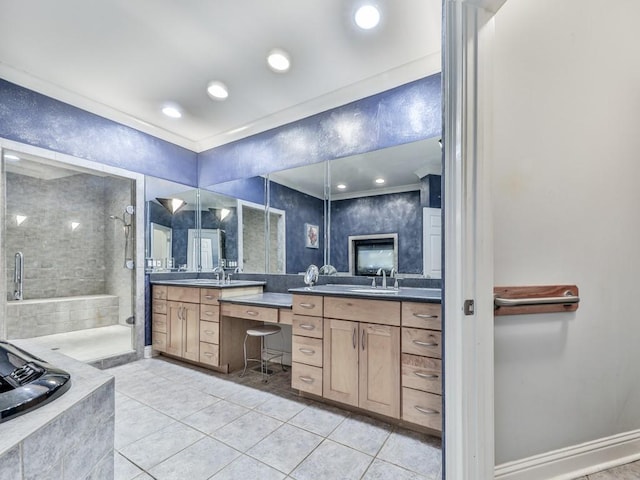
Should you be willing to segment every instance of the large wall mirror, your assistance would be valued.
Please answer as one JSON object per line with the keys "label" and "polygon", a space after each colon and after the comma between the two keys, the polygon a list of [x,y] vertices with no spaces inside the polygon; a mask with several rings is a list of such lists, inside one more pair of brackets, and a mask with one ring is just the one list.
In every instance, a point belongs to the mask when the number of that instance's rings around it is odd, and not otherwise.
{"label": "large wall mirror", "polygon": [[217,266],[223,264],[235,267],[237,259],[237,203],[234,198],[152,177],[146,177],[145,203],[147,224],[146,247],[146,271],[156,273],[181,271],[185,272],[210,271]]}
{"label": "large wall mirror", "polygon": [[[147,179],[146,193],[147,225],[147,271],[156,273],[181,271],[188,272],[209,271],[221,264],[229,269],[251,273],[301,273],[312,263],[320,266],[330,264],[340,275],[369,275],[377,264],[359,266],[356,251],[363,244],[361,258],[376,256],[366,249],[383,254],[385,241],[394,247],[390,266],[382,260],[380,265],[406,276],[439,278],[439,231],[433,233],[427,212],[440,209],[441,152],[437,137],[362,154],[275,172],[268,175],[243,179],[199,189],[151,177]],[[424,266],[429,260],[438,265]]]}
{"label": "large wall mirror", "polygon": [[[312,260],[308,258],[298,260],[295,254],[303,243],[300,235],[296,235],[296,244],[289,238],[287,248],[292,265],[287,264],[287,273],[303,270],[309,263],[330,264],[341,275],[370,275],[381,266],[388,271],[392,269],[404,276],[440,278],[431,268],[425,273],[425,256],[439,258],[439,251],[431,252],[424,249],[439,248],[439,242],[423,242],[425,227],[425,209],[440,210],[441,151],[438,137],[348,157],[269,174],[272,201],[279,201],[273,192],[278,189],[288,189],[289,202],[282,202],[288,217],[297,216],[297,225],[307,225],[314,213],[320,227],[319,246],[323,253]],[[358,245],[363,246],[359,269],[357,255]]]}

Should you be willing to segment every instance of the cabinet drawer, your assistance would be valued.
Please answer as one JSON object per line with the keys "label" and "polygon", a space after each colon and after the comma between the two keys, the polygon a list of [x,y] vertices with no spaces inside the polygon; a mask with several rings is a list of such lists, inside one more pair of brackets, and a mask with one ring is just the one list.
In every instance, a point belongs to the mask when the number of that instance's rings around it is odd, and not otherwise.
{"label": "cabinet drawer", "polygon": [[322,318],[298,315],[294,314],[292,321],[292,334],[317,338],[323,338],[323,322]]}
{"label": "cabinet drawer", "polygon": [[162,314],[152,313],[152,331],[154,332],[167,333],[167,322],[166,315]]}
{"label": "cabinet drawer", "polygon": [[253,320],[265,322],[278,323],[278,308],[261,307],[246,305],[223,303],[221,307],[221,312],[222,316],[226,316]]}
{"label": "cabinet drawer", "polygon": [[292,338],[292,361],[320,367],[323,365],[323,357],[322,353],[323,349],[322,339],[295,335]]}
{"label": "cabinet drawer", "polygon": [[291,309],[279,309],[279,323],[288,325],[292,325],[293,314]]}
{"label": "cabinet drawer", "polygon": [[200,289],[191,287],[179,287],[169,286],[167,293],[167,299],[172,301],[176,301],[192,303],[200,303]]}
{"label": "cabinet drawer", "polygon": [[442,431],[442,396],[403,387],[402,391],[403,397],[403,404],[402,419],[406,421],[427,427],[438,431]]}
{"label": "cabinet drawer", "polygon": [[218,305],[218,300],[220,297],[220,289],[216,289],[200,288],[200,303],[210,305]]}
{"label": "cabinet drawer", "polygon": [[152,311],[153,313],[166,314],[167,312],[167,306],[166,301],[160,300],[154,300],[152,303]]}
{"label": "cabinet drawer", "polygon": [[402,352],[418,355],[423,355],[437,358],[441,358],[441,332],[432,330],[427,330],[402,327]]}
{"label": "cabinet drawer", "polygon": [[200,341],[215,344],[219,344],[219,323],[214,322],[200,321],[200,327],[199,325],[200,333]]}
{"label": "cabinet drawer", "polygon": [[292,362],[292,388],[319,396],[321,396],[323,391],[322,382],[323,377],[322,368],[294,362]]}
{"label": "cabinet drawer", "polygon": [[324,317],[346,320],[359,321],[396,326],[400,326],[400,302],[396,301],[373,300],[336,297],[324,297]]}
{"label": "cabinet drawer", "polygon": [[152,288],[152,296],[153,300],[166,300],[167,298],[167,286],[163,285],[153,285]]}
{"label": "cabinet drawer", "polygon": [[303,295],[293,294],[292,310],[294,315],[297,314],[301,315],[316,316],[323,317],[323,297],[314,295]]}
{"label": "cabinet drawer", "polygon": [[200,342],[200,348],[199,359],[200,363],[206,364],[214,366],[219,366],[219,346],[214,344],[204,342]]}
{"label": "cabinet drawer", "polygon": [[441,365],[441,360],[433,358],[406,354],[402,354],[402,386],[437,394],[441,394],[442,390]]}
{"label": "cabinet drawer", "polygon": [[201,304],[200,309],[200,319],[206,321],[212,321],[219,322],[219,315],[220,307],[215,305],[205,304]]}
{"label": "cabinet drawer", "polygon": [[441,305],[434,303],[426,303],[402,302],[402,326],[430,329],[433,330],[441,330]]}
{"label": "cabinet drawer", "polygon": [[162,352],[166,352],[166,333],[161,333],[153,331],[152,334],[152,343],[153,349]]}

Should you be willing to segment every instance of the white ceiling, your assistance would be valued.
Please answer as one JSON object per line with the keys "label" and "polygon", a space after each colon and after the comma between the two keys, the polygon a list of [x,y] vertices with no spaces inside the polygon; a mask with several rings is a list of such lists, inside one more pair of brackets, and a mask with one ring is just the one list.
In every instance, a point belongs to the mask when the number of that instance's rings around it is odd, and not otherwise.
{"label": "white ceiling", "polygon": [[[0,0],[3,23],[0,32],[0,77],[183,146],[197,152],[343,104],[440,71],[441,0],[372,0],[380,6],[384,20],[374,31],[359,31],[351,20],[354,9],[362,0],[21,0]],[[276,74],[266,67],[265,56],[275,46],[289,51],[293,66],[288,74]],[[222,80],[230,89],[230,98],[224,102],[211,100],[204,89],[211,80]],[[160,111],[165,101],[177,102],[185,110],[182,119],[168,119]]]}

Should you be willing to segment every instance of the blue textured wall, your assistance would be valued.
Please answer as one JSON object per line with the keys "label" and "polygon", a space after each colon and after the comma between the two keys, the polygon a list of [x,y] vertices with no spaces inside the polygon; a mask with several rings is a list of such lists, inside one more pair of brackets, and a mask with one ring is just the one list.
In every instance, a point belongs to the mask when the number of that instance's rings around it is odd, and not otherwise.
{"label": "blue textured wall", "polygon": [[197,185],[197,157],[196,153],[128,127],[0,79],[0,137],[93,161],[193,186]]}
{"label": "blue textured wall", "polygon": [[[305,271],[310,264],[314,264],[319,267],[323,265],[324,251],[324,216],[323,201],[274,182],[270,182],[270,206],[286,211],[286,258],[287,264],[286,273],[297,273]],[[305,233],[304,226],[305,222],[319,226],[319,249],[305,247]]]}
{"label": "blue textured wall", "polygon": [[421,274],[423,269],[422,246],[422,212],[420,204],[420,191],[384,195],[337,201],[333,201],[331,207],[331,263],[340,271],[348,271],[348,235],[361,235],[391,233],[398,233],[398,252],[399,262],[398,269],[399,273]]}
{"label": "blue textured wall", "polygon": [[261,205],[265,205],[265,178],[257,176],[255,177],[245,178],[211,186],[206,188],[206,190],[230,196],[231,197],[255,203]]}
{"label": "blue textured wall", "polygon": [[348,156],[441,135],[441,79],[439,73],[310,117],[228,144],[200,153],[198,165],[200,186],[206,186],[290,168]]}

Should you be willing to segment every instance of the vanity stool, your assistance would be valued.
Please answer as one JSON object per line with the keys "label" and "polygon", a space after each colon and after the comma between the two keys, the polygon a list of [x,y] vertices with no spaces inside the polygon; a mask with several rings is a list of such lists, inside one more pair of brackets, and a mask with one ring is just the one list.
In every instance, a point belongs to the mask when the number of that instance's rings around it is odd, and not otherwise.
{"label": "vanity stool", "polygon": [[[282,371],[287,371],[283,363],[283,351],[275,351],[265,348],[265,337],[279,333],[280,333],[284,345],[284,337],[281,329],[279,326],[267,325],[247,328],[243,346],[244,356],[244,369],[240,377],[244,376],[246,372],[248,362],[251,361],[260,362],[260,370],[263,378],[263,382],[267,382],[270,375],[268,368],[268,362],[279,357],[281,365]],[[247,358],[247,339],[250,337],[260,337],[260,358]]]}

